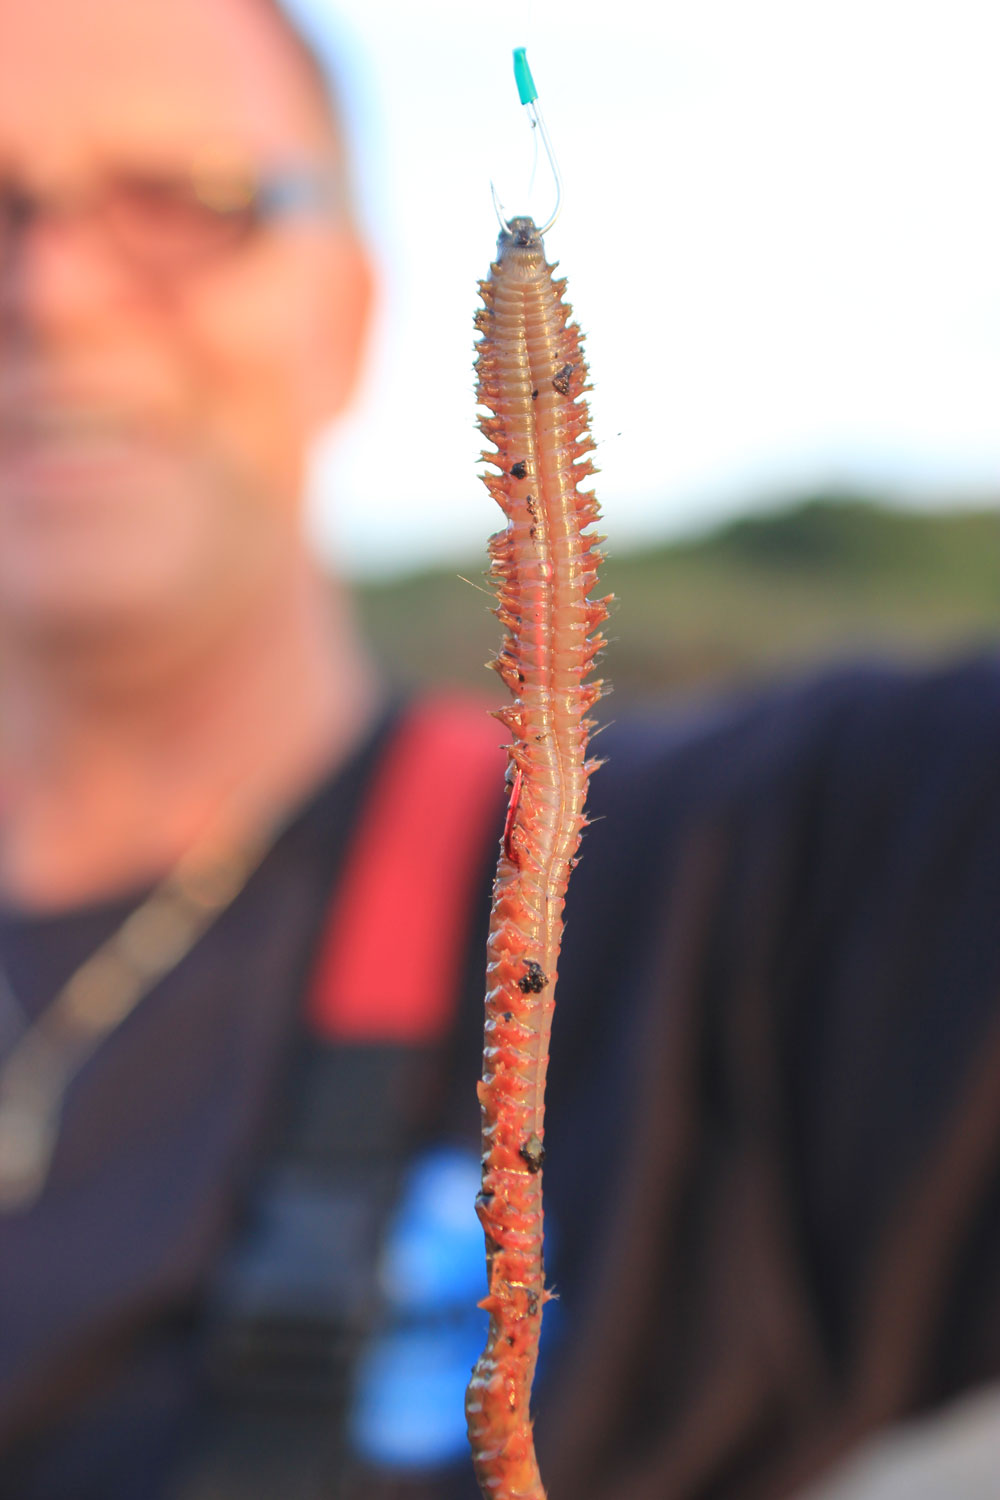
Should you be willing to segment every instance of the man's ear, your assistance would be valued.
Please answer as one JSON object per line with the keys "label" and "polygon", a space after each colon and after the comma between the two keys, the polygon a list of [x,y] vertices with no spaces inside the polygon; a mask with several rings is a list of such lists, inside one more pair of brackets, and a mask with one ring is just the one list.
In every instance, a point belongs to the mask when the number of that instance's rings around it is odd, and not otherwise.
{"label": "man's ear", "polygon": [[367,246],[353,229],[347,229],[330,239],[327,271],[324,289],[316,309],[317,321],[315,336],[321,345],[318,361],[320,377],[312,394],[316,403],[314,415],[317,425],[325,425],[341,414],[353,395],[363,364],[374,303],[375,273]]}

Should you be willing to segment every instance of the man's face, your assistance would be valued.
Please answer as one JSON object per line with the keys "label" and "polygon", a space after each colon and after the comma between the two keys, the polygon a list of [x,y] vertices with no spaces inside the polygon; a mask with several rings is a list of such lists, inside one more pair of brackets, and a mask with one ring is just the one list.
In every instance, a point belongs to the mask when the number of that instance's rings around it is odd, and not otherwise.
{"label": "man's face", "polygon": [[316,86],[292,43],[259,0],[0,0],[0,186],[14,183],[28,206],[13,230],[0,230],[0,628],[37,634],[175,627],[195,619],[207,624],[261,587],[296,547],[304,449],[318,428],[340,408],[349,391],[365,326],[369,286],[366,260],[349,226],[317,211],[286,214],[256,225],[242,238],[165,215],[164,234],[139,235],[139,255],[114,216],[142,215],[142,192],[156,196],[156,182],[205,178],[229,191],[251,174],[328,169],[337,158]]}

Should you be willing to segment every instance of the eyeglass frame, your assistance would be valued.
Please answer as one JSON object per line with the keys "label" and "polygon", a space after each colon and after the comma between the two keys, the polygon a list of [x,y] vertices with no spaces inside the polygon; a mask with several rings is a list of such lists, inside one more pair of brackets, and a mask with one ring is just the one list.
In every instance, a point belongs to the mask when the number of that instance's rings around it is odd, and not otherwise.
{"label": "eyeglass frame", "polygon": [[[130,181],[154,188],[184,184],[192,191],[189,202],[196,205],[220,229],[229,225],[239,231],[224,243],[204,244],[186,260],[178,259],[173,269],[211,262],[221,254],[243,247],[265,225],[301,214],[318,216],[334,222],[345,214],[345,194],[341,174],[332,167],[295,166],[256,173],[232,172],[229,185],[246,189],[246,199],[228,210],[216,207],[198,190],[198,181],[221,183],[225,176],[198,172],[155,172],[131,168],[107,173],[88,186],[60,191],[42,192],[19,186],[16,179],[0,170],[0,269],[24,232],[41,217],[100,210],[101,197],[112,192],[114,184]],[[108,227],[108,238],[128,261],[145,271],[165,269],[165,262],[138,254]],[[5,225],[3,217],[4,208],[13,204],[13,212]],[[9,246],[4,243],[8,226],[12,229]],[[15,191],[5,197],[8,186]]]}

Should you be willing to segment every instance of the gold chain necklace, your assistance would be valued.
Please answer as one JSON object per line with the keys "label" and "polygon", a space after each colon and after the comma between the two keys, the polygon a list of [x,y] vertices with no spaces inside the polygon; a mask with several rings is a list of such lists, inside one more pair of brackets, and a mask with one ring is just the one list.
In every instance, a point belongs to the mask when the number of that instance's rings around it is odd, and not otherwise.
{"label": "gold chain necklace", "polygon": [[65,1094],[74,1077],[110,1034],[131,1015],[148,993],[189,954],[199,939],[238,896],[274,841],[274,831],[233,853],[208,853],[200,840],[107,939],[75,970],[40,1016],[23,1031],[0,1069],[0,1213],[30,1208],[44,1190],[58,1137]]}

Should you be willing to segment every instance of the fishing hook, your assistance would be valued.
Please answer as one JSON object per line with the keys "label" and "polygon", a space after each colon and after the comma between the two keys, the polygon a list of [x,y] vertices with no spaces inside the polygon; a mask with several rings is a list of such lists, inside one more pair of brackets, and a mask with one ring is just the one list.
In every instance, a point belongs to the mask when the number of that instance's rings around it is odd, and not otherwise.
{"label": "fishing hook", "polygon": [[[562,191],[561,177],[551,141],[537,103],[537,90],[526,57],[526,49],[522,47],[513,49],[514,72],[521,104],[527,109],[531,129],[538,131],[555,181],[556,195],[554,208],[548,219],[537,231],[542,236],[553,226],[560,212]],[[501,227],[506,233],[511,233],[511,224],[507,217],[494,183],[491,178],[490,186],[494,207]]]}

